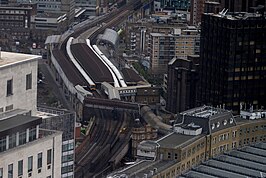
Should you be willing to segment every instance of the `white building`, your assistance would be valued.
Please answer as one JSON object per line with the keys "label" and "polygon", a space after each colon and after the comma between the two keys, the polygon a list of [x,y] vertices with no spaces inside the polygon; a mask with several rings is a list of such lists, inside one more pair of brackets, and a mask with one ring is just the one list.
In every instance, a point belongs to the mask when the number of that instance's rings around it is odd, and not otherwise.
{"label": "white building", "polygon": [[1,52],[0,59],[0,113],[12,110],[17,108],[22,109],[28,110],[31,114],[35,115],[36,111],[37,101],[37,77],[38,59],[42,57],[39,56],[24,54],[5,52]]}
{"label": "white building", "polygon": [[62,132],[40,129],[39,125],[42,121],[42,119],[38,117],[34,117],[20,114],[13,116],[11,111],[0,115],[0,178],[9,178],[13,177],[20,178],[53,178],[57,178],[61,177],[61,162],[62,140]]}

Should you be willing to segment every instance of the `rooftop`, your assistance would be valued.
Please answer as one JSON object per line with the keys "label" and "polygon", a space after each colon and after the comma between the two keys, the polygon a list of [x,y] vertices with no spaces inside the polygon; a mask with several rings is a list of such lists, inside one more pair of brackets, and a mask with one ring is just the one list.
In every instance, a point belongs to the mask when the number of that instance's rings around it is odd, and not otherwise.
{"label": "rooftop", "polygon": [[257,177],[266,177],[266,143],[261,142],[253,145],[243,147],[243,148],[238,150],[234,150],[207,161],[195,168],[194,168],[181,176],[179,176],[180,178],[189,177],[205,178],[208,177],[223,177],[228,178],[232,177],[236,178]]}
{"label": "rooftop", "polygon": [[226,10],[223,11],[217,14],[213,13],[204,13],[212,16],[213,16],[222,18],[232,20],[244,20],[258,18],[262,18],[263,16],[263,15],[259,13],[255,13],[241,12],[228,12],[227,14]]}
{"label": "rooftop", "polygon": [[187,135],[176,133],[173,132],[162,138],[157,141],[157,143],[161,146],[159,147],[168,148],[173,148],[184,147],[188,144],[195,141],[196,140],[204,136],[203,134],[197,136],[191,135]]}
{"label": "rooftop", "polygon": [[192,108],[194,109],[187,110],[181,113],[182,115],[186,115],[200,117],[209,118],[214,115],[216,115],[222,113],[226,113],[230,111],[221,108],[217,108],[210,106],[201,106],[203,107]]}
{"label": "rooftop", "polygon": [[145,175],[147,175],[151,176],[151,174],[155,175],[155,172],[158,173],[173,165],[177,163],[174,161],[164,161],[166,160],[152,161],[142,160],[135,163],[135,164],[124,169],[116,172],[111,175],[107,176],[109,178],[126,177],[131,178],[141,177],[145,177]]}
{"label": "rooftop", "polygon": [[5,135],[9,133],[19,129],[20,128],[24,128],[28,126],[40,124],[42,121],[43,120],[39,117],[35,117],[26,115],[22,115],[18,114],[18,115],[13,116],[7,119],[4,119],[0,120],[0,135]]}
{"label": "rooftop", "polygon": [[24,62],[36,59],[40,59],[42,57],[37,55],[24,54],[20,53],[8,52],[1,51],[0,56],[0,69],[1,67],[5,67],[7,66],[16,64],[22,62]]}

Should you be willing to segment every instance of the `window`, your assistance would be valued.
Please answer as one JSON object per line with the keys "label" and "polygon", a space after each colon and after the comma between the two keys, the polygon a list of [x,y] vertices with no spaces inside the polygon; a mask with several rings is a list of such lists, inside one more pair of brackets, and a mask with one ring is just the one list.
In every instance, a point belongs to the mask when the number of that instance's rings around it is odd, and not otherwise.
{"label": "window", "polygon": [[23,174],[23,160],[19,160],[21,161],[18,161],[18,176],[24,175]]}
{"label": "window", "polygon": [[29,133],[29,141],[32,141],[36,139],[36,128],[34,128],[30,130]]}
{"label": "window", "polygon": [[13,164],[9,164],[11,165],[8,165],[8,178],[13,178]]}
{"label": "window", "polygon": [[9,96],[13,94],[13,79],[9,80],[7,82],[7,96]]}
{"label": "window", "polygon": [[47,165],[51,164],[52,158],[52,149],[48,149],[50,150],[47,150]]}
{"label": "window", "polygon": [[38,158],[37,167],[39,170],[42,166],[42,153],[38,153]]}
{"label": "window", "polygon": [[11,105],[6,106],[5,110],[8,111],[13,109],[13,104]]}
{"label": "window", "polygon": [[26,142],[26,132],[21,132],[23,133],[19,133],[19,145],[25,144]]}
{"label": "window", "polygon": [[33,156],[29,156],[31,157],[28,157],[28,172],[31,172],[33,168]]}
{"label": "window", "polygon": [[30,73],[31,74],[27,74],[26,77],[26,90],[32,89],[32,74]]}
{"label": "window", "polygon": [[0,178],[3,178],[3,168],[0,168]]}
{"label": "window", "polygon": [[16,145],[16,134],[11,134],[13,135],[9,136],[9,149],[14,148]]}

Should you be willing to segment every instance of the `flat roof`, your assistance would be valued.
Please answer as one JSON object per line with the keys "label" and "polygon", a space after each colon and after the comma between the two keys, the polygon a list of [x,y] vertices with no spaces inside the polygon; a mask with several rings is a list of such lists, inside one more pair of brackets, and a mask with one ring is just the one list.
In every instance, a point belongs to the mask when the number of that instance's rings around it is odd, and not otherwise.
{"label": "flat roof", "polygon": [[25,54],[21,53],[7,52],[1,51],[0,60],[0,68],[3,67],[10,66],[8,65],[13,65],[19,63],[37,59],[41,59],[41,56],[37,55]]}
{"label": "flat roof", "polygon": [[226,178],[234,177],[238,178],[255,177],[262,177],[266,175],[266,143],[261,142],[248,146],[246,146],[238,150],[234,150],[207,161],[178,177],[205,177],[209,176],[218,177],[228,177]]}
{"label": "flat roof", "polygon": [[122,170],[115,172],[108,176],[106,177],[111,177],[113,178],[121,176],[136,177],[144,177],[146,173],[148,175],[152,172],[150,171],[155,171],[158,173],[159,173],[169,167],[177,163],[176,161],[168,160],[162,160],[154,161],[142,160],[135,163],[136,164],[127,167]]}
{"label": "flat roof", "polygon": [[196,135],[186,135],[173,132],[169,134],[161,139],[160,139],[156,142],[161,146],[159,147],[168,148],[172,148],[183,147],[192,142],[199,139],[199,138],[204,136],[203,134],[195,136]]}
{"label": "flat roof", "polygon": [[36,125],[40,124],[42,121],[43,120],[39,117],[35,117],[26,115],[24,115],[19,114],[12,117],[1,120],[0,121],[0,136],[6,135],[10,133],[12,133],[16,130],[20,130],[20,128],[25,128],[25,129],[29,126]]}

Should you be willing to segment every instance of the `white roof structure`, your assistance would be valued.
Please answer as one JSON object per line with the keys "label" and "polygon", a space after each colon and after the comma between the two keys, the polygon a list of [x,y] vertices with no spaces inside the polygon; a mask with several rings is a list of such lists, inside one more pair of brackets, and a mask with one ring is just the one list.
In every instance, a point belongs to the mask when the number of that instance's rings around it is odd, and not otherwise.
{"label": "white roof structure", "polygon": [[111,44],[115,46],[118,40],[118,33],[114,30],[107,28],[104,33],[101,37],[101,40],[107,41],[111,43]]}

